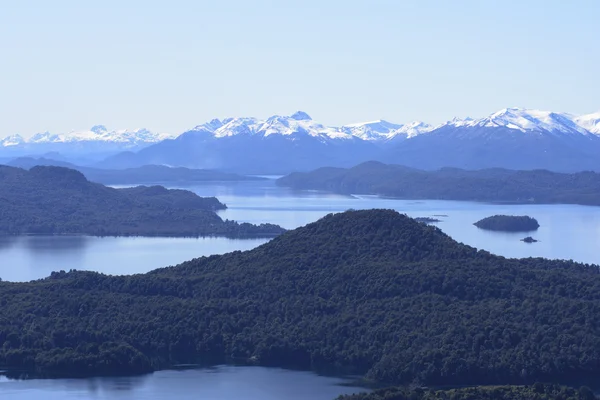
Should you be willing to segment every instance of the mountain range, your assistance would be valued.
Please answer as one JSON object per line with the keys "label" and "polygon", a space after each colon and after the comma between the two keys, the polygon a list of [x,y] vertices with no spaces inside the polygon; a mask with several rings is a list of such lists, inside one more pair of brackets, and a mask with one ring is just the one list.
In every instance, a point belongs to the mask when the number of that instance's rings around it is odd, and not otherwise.
{"label": "mountain range", "polygon": [[457,118],[436,126],[419,121],[403,124],[397,124],[382,120],[332,127],[315,122],[307,113],[299,111],[289,116],[275,115],[264,120],[250,117],[215,119],[195,127],[175,137],[142,130],[109,132],[102,126],[97,126],[88,131],[62,135],[38,134],[28,140],[13,135],[0,142],[0,158],[19,153],[31,155],[52,151],[65,155],[85,155],[92,150],[108,156],[93,166],[105,168],[128,168],[151,164],[216,169],[249,174],[281,174],[312,169],[324,166],[347,167],[366,161],[373,160],[425,169],[448,167],[475,169],[499,167],[513,169],[545,169],[563,172],[600,169],[600,112],[581,116],[520,108],[506,108],[481,119]]}
{"label": "mountain range", "polygon": [[165,133],[154,133],[144,128],[138,129],[109,130],[103,125],[96,125],[87,130],[56,134],[48,132],[38,133],[29,138],[25,138],[17,133],[0,140],[0,154],[9,156],[38,155],[55,152],[67,157],[84,157],[101,159],[109,155],[126,150],[138,150],[146,146],[159,142],[173,136]]}

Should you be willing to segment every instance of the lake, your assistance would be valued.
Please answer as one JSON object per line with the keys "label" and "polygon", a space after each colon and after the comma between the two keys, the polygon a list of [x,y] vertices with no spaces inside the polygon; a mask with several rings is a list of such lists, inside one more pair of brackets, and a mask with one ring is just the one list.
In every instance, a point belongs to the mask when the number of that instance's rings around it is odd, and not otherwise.
{"label": "lake", "polygon": [[154,400],[172,399],[183,400],[189,399],[222,400],[237,400],[241,399],[256,400],[333,400],[339,395],[353,393],[366,390],[349,386],[350,380],[320,376],[310,372],[292,371],[272,368],[220,366],[216,368],[192,370],[177,370],[160,371],[148,375],[131,377],[74,379],[53,379],[11,380],[0,376],[0,397],[4,399],[19,400],[72,400],[101,399]]}
{"label": "lake", "polygon": [[[582,262],[600,264],[600,219],[600,207],[569,205],[505,205],[450,201],[414,201],[385,199],[374,196],[346,196],[317,192],[299,192],[276,186],[273,180],[235,183],[217,183],[183,186],[170,186],[191,190],[202,196],[216,196],[230,208],[219,213],[222,218],[254,223],[269,222],[291,229],[314,221],[329,213],[350,209],[386,208],[394,209],[413,217],[435,217],[443,221],[435,225],[455,239],[466,244],[508,257],[543,257],[559,259],[571,259]],[[266,239],[238,240],[219,238],[171,238],[54,236],[30,236],[26,237],[0,237],[0,276],[3,280],[24,281],[46,277],[51,271],[75,269],[93,270],[109,274],[128,274],[144,272],[201,256],[250,249],[266,242]],[[472,224],[478,220],[494,214],[529,215],[537,219],[541,226],[538,231],[531,233],[509,233],[482,231]],[[539,243],[527,244],[519,240],[528,235],[538,239]]]}

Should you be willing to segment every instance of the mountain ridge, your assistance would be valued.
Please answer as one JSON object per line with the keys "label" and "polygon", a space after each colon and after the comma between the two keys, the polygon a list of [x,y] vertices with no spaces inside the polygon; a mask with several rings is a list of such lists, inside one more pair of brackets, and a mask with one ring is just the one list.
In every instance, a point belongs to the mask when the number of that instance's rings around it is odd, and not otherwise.
{"label": "mountain ridge", "polygon": [[[96,126],[78,136],[72,136],[69,140],[46,134],[36,135],[37,144],[23,143],[23,138],[12,136],[4,140],[4,147],[0,146],[0,155],[39,151],[64,153],[71,156],[89,152],[100,153],[85,165],[108,169],[137,167],[149,164],[165,165],[201,169],[215,169],[244,174],[285,174],[296,171],[305,171],[324,166],[347,167],[370,160],[374,160],[424,169],[435,169],[446,167],[477,169],[498,167],[512,169],[546,169],[561,172],[574,172],[584,170],[600,170],[600,112],[576,117],[570,114],[519,108],[505,108],[486,117],[477,119],[457,118],[436,126],[417,121],[406,124],[396,124],[382,119],[368,122],[338,126],[329,126],[316,122],[305,112],[299,111],[289,116],[274,115],[266,119],[243,117],[210,120],[176,136],[169,136],[163,140],[151,135],[146,142],[136,144],[123,132],[124,143],[110,142],[112,135],[102,126]],[[143,137],[150,135],[143,130],[130,135]],[[107,138],[104,142],[88,139]]]}

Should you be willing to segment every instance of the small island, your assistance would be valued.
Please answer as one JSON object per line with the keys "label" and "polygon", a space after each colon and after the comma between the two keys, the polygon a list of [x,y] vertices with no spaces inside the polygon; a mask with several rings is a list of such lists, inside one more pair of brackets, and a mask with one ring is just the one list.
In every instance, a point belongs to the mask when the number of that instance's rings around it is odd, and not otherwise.
{"label": "small island", "polygon": [[539,241],[530,236],[529,236],[527,237],[526,237],[520,240],[526,243],[536,243]]}
{"label": "small island", "polygon": [[537,230],[539,228],[539,224],[537,220],[531,217],[527,216],[494,215],[483,219],[473,224],[481,229],[494,231],[515,232],[528,232]]}

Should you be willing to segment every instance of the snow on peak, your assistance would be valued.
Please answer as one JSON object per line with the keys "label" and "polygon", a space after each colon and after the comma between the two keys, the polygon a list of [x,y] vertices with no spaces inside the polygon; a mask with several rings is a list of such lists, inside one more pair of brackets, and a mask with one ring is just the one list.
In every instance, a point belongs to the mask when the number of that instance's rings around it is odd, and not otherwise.
{"label": "snow on peak", "polygon": [[155,143],[173,136],[168,134],[160,133],[154,133],[146,129],[123,130],[109,131],[102,125],[95,125],[90,130],[80,131],[72,131],[68,133],[60,134],[55,134],[47,132],[38,133],[27,139],[17,135],[13,135],[6,138],[0,142],[3,147],[30,144],[42,144],[65,143],[88,142],[95,142],[118,143],[126,145],[134,145]]}
{"label": "snow on peak", "polygon": [[590,114],[580,116],[573,119],[576,124],[590,132],[596,134],[600,134],[600,111]]}
{"label": "snow on peak", "polygon": [[307,120],[312,120],[312,119],[306,112],[300,111],[298,111],[296,112],[290,116],[290,118],[298,121]]}
{"label": "snow on peak", "polygon": [[568,114],[537,110],[520,108],[505,108],[484,118],[478,119],[454,119],[445,124],[456,127],[471,127],[506,128],[523,132],[555,132],[577,134],[586,134],[589,132],[576,124]]}
{"label": "snow on peak", "polygon": [[402,126],[398,131],[399,134],[406,134],[408,138],[424,133],[431,132],[434,128],[432,125],[425,123],[421,121],[414,121],[409,123]]}
{"label": "snow on peak", "polygon": [[274,135],[280,135],[289,137],[294,141],[303,135],[317,138],[321,140],[336,139],[357,139],[373,141],[388,140],[400,135],[407,138],[433,130],[433,127],[423,122],[417,121],[405,125],[392,123],[384,120],[379,120],[345,125],[340,127],[323,125],[311,119],[309,115],[301,110],[289,116],[274,115],[266,119],[259,119],[250,117],[228,118],[221,121],[215,120],[195,127],[191,131],[198,131],[202,130],[211,132],[215,138],[222,138],[243,135],[257,136],[265,138]]}
{"label": "snow on peak", "polygon": [[1,140],[0,141],[0,146],[4,147],[17,146],[25,143],[25,140],[21,135],[17,134],[13,134]]}
{"label": "snow on peak", "polygon": [[415,136],[419,134],[431,131],[434,127],[419,121],[415,121],[404,125],[391,123],[384,120],[377,120],[368,122],[345,125],[342,129],[351,134],[364,140],[388,140],[400,136],[407,138]]}
{"label": "snow on peak", "polygon": [[250,117],[240,118],[229,118],[222,121],[222,126],[212,131],[216,138],[221,138],[239,135],[250,135],[262,137],[266,137],[277,134],[294,138],[298,135],[306,135],[323,138],[351,138],[351,136],[334,127],[327,127],[314,121],[305,112],[297,112],[290,116],[284,116],[274,115],[265,120]]}
{"label": "snow on peak", "polygon": [[191,130],[195,131],[206,130],[204,131],[214,132],[218,129],[224,125],[224,122],[220,120],[215,118],[210,121],[198,126],[195,127]]}

